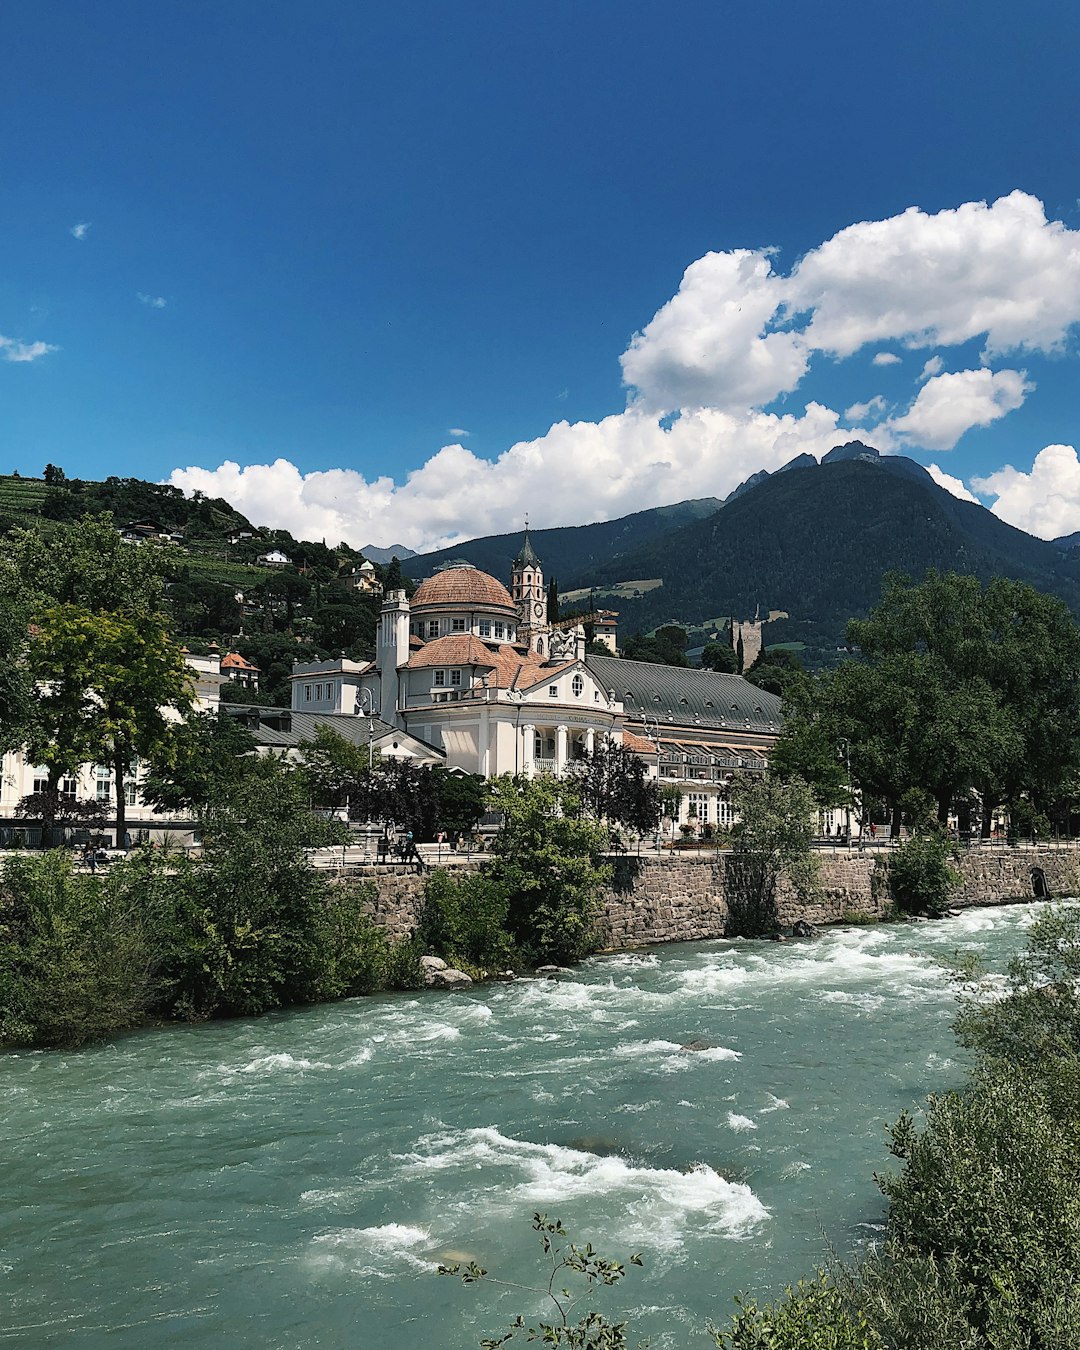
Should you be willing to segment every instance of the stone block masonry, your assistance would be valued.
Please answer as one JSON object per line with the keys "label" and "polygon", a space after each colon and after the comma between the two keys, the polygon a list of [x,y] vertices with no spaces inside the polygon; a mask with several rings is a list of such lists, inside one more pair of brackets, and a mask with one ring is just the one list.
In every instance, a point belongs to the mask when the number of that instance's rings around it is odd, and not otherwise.
{"label": "stone block masonry", "polygon": [[[600,931],[601,943],[607,949],[622,949],[665,942],[703,940],[725,936],[728,923],[725,854],[708,853],[613,858],[613,881],[603,897]],[[950,903],[959,908],[1043,898],[1047,892],[1055,898],[1080,894],[1080,849],[1047,847],[975,849],[965,851],[958,865],[962,880]],[[811,905],[802,905],[782,882],[777,904],[782,925],[789,926],[800,918],[819,925],[860,918],[882,918],[889,904],[883,869],[888,854],[869,851],[819,855],[819,896]],[[423,899],[423,877],[388,867],[364,873],[364,879],[374,882],[375,896],[369,911],[373,919],[395,937],[407,936],[416,928]]]}

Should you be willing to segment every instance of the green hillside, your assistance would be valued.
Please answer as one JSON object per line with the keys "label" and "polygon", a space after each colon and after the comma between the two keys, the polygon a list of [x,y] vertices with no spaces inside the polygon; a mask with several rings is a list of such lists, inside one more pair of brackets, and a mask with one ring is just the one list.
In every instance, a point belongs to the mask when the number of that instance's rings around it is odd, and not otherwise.
{"label": "green hillside", "polygon": [[985,580],[995,575],[1013,577],[1060,596],[1080,614],[1080,566],[1077,559],[1000,521],[985,508],[953,498],[909,460],[857,457],[775,473],[728,502],[718,513],[668,533],[593,570],[587,580],[598,587],[630,575],[663,577],[664,587],[620,604],[620,632],[647,630],[670,619],[692,625],[722,613],[745,619],[774,610],[786,610],[791,618],[768,625],[765,642],[802,641],[821,656],[843,644],[847,618],[865,613],[879,598],[882,574],[895,569],[919,578],[929,567],[975,575]]}

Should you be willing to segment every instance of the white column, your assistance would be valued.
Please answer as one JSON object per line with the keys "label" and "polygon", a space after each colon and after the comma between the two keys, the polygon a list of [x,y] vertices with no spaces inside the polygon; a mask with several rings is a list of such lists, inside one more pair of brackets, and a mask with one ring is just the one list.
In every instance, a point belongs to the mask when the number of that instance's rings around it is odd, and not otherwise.
{"label": "white column", "polygon": [[531,778],[535,773],[534,758],[535,730],[533,724],[524,724],[521,729],[522,740],[521,753],[521,772]]}
{"label": "white column", "polygon": [[557,775],[562,774],[568,761],[568,728],[564,725],[559,725],[556,729],[555,762],[555,771]]}
{"label": "white column", "polygon": [[585,749],[587,754],[591,756],[594,752],[595,740],[595,731],[593,727],[588,727],[585,733]]}

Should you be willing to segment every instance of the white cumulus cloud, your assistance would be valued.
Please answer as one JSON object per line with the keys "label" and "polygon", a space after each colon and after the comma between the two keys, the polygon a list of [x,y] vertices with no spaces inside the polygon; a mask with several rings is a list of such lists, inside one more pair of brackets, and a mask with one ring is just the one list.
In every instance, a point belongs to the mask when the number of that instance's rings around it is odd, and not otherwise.
{"label": "white cumulus cloud", "polygon": [[934,349],[981,340],[983,369],[946,373],[935,349],[923,366],[918,393],[906,412],[882,423],[882,395],[854,400],[845,416],[875,426],[845,430],[890,451],[909,445],[946,451],[969,429],[989,425],[1021,405],[1033,387],[1021,369],[991,369],[1003,352],[1057,353],[1080,318],[1080,233],[1047,218],[1041,201],[1018,190],[992,203],[973,202],[931,215],[914,207],[886,220],[854,223],[810,251],[785,273],[769,247],[711,252],[687,266],[677,292],[632,339],[621,357],[627,407],[596,423],[558,421],[541,437],[514,445],[490,462],[457,445],[443,446],[402,482],[340,470],[302,474],[284,458],[264,465],[175,469],[171,482],[229,498],[256,520],[304,534],[359,542],[399,540],[416,549],[504,529],[527,508],[545,526],[601,519],[690,496],[723,495],[758,468],[773,469],[801,451],[819,455],[834,443],[840,416],[798,391],[817,360],[839,362],[871,346],[873,368],[898,364],[900,350]]}
{"label": "white cumulus cloud", "polygon": [[1074,446],[1055,443],[1044,448],[1036,456],[1030,472],[1025,473],[1008,465],[984,478],[972,478],[972,487],[982,495],[996,498],[990,509],[1003,520],[1041,538],[1051,539],[1080,530],[1080,460]]}
{"label": "white cumulus cloud", "polygon": [[849,422],[856,422],[875,421],[884,416],[888,409],[887,400],[881,395],[876,395],[866,401],[854,403],[845,410],[843,415],[845,420]]}
{"label": "white cumulus cloud", "polygon": [[979,499],[967,488],[961,479],[945,472],[934,462],[926,466],[930,475],[938,485],[959,499],[980,505]]}
{"label": "white cumulus cloud", "polygon": [[1007,369],[996,372],[984,368],[932,376],[924,384],[907,413],[886,425],[894,438],[930,449],[947,450],[953,448],[962,435],[971,428],[988,425],[1021,406],[1033,386],[1026,380],[1026,372]]}
{"label": "white cumulus cloud", "polygon": [[28,343],[0,335],[0,359],[14,363],[27,363],[32,362],[47,354],[57,351],[59,347],[40,341],[36,341]]}
{"label": "white cumulus cloud", "polygon": [[91,222],[79,222],[70,228],[70,234],[76,239],[81,241],[85,239],[91,227]]}
{"label": "white cumulus cloud", "polygon": [[935,355],[930,358],[925,362],[918,378],[920,382],[931,378],[941,373],[944,364],[941,356]]}
{"label": "white cumulus cloud", "polygon": [[163,297],[141,292],[136,292],[136,298],[145,306],[157,309],[162,309],[166,307],[168,301]]}
{"label": "white cumulus cloud", "polygon": [[448,434],[456,438],[466,438],[470,436],[470,432],[463,428],[450,428]]}

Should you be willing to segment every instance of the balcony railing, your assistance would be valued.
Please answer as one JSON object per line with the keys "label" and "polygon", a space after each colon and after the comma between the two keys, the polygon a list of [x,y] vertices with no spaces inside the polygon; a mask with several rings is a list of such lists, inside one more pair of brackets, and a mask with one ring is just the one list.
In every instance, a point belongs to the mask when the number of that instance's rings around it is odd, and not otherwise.
{"label": "balcony railing", "polygon": [[541,757],[534,757],[533,762],[534,772],[541,773],[555,774],[556,770],[556,760],[553,758]]}

